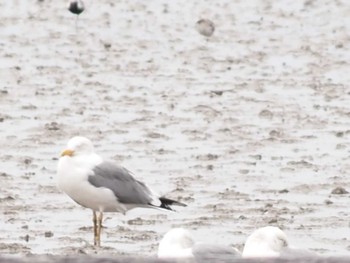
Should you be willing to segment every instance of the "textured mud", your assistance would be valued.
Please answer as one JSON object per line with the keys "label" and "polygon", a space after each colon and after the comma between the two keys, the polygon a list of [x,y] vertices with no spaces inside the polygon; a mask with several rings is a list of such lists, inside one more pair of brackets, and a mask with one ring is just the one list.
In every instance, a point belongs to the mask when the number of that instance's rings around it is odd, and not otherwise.
{"label": "textured mud", "polygon": [[[0,254],[99,254],[154,255],[160,238],[169,228],[182,226],[191,229],[198,240],[242,247],[247,236],[256,228],[270,224],[280,226],[290,238],[292,245],[310,249],[324,255],[350,254],[349,198],[350,184],[349,169],[350,130],[349,23],[350,7],[347,1],[275,1],[271,0],[257,1],[162,1],[158,0],[138,1],[86,1],[86,9],[77,22],[62,1],[32,1],[1,2],[0,43],[1,56],[0,71],[0,132],[1,154],[0,181],[1,185],[0,200],[1,219]],[[107,214],[104,222],[103,247],[99,249],[92,247],[91,211],[81,208],[57,189],[55,177],[57,158],[70,137],[79,134],[93,139],[98,153],[127,167],[155,190],[187,203],[188,208],[181,208],[175,213],[137,209],[126,214]],[[217,26],[214,34],[209,40],[195,31],[195,22],[201,18],[210,18]]]}

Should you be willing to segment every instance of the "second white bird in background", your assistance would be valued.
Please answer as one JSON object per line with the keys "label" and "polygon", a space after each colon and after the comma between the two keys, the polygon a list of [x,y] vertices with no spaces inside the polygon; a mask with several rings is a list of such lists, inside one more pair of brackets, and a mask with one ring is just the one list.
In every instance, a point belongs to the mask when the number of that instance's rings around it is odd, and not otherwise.
{"label": "second white bird in background", "polygon": [[287,236],[280,228],[272,226],[267,226],[258,229],[253,232],[247,239],[242,253],[242,257],[299,257],[317,256],[317,254],[311,251],[303,249],[291,248],[288,240]]}

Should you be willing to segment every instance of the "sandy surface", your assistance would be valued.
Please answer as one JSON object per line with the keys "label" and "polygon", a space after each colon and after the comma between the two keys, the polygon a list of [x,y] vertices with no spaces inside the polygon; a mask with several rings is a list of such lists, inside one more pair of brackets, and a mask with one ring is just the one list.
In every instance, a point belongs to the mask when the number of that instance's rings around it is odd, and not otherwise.
{"label": "sandy surface", "polygon": [[[243,247],[245,239],[255,228],[267,225],[278,225],[286,232],[294,246],[310,249],[324,255],[350,254],[349,194],[332,194],[333,189],[340,186],[350,192],[349,164],[350,134],[350,84],[349,65],[350,25],[346,19],[350,14],[348,0],[310,1],[281,0],[165,1],[155,0],[141,1],[113,0],[85,1],[87,10],[80,16],[76,30],[74,16],[67,11],[65,1],[1,1],[0,48],[1,52],[0,75],[0,140],[1,146],[0,191],[0,254],[112,254],[155,255],[159,238],[172,227],[187,227],[200,240]],[[125,216],[111,213],[106,215],[101,249],[92,248],[91,211],[80,207],[57,189],[55,175],[58,156],[70,137],[79,134],[92,139],[99,153],[124,165],[155,190],[187,203],[188,208],[179,208],[177,213],[140,209],[133,210]],[[195,23],[200,18],[210,18],[217,26],[214,34],[209,40],[196,32]]]}

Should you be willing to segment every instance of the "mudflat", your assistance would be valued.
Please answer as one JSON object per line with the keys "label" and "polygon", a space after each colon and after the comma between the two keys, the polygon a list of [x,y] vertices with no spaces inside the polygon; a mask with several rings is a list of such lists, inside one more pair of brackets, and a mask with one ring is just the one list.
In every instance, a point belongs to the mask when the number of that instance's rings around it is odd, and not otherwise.
{"label": "mudflat", "polygon": [[[348,1],[230,1],[163,1],[159,0],[137,1],[85,1],[86,9],[77,20],[62,1],[32,1],[1,2],[0,43],[1,54],[0,73],[0,164],[0,205],[1,219],[0,254],[65,254],[156,255],[158,241],[171,227],[184,227],[191,230],[198,241],[242,247],[247,237],[256,228],[268,225],[279,226],[288,234],[292,246],[310,249],[323,255],[349,255],[350,127],[349,23],[344,20],[350,13]],[[97,153],[126,167],[156,191],[186,203],[188,207],[169,212],[157,210],[135,209],[126,214],[107,213],[103,223],[102,248],[93,248],[91,211],[76,204],[56,188],[56,163],[68,140],[76,135],[82,135],[93,140]],[[201,18],[215,22],[215,33],[210,37],[201,36],[194,27]]]}

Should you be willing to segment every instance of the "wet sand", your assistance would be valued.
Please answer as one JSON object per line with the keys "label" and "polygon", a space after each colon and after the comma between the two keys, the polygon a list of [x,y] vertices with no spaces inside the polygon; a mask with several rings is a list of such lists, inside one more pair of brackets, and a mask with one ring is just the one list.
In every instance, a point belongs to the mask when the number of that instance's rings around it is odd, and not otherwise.
{"label": "wet sand", "polygon": [[[344,22],[350,11],[346,1],[195,1],[86,1],[86,10],[80,17],[75,28],[75,18],[61,1],[17,1],[21,8],[13,9],[10,3],[2,3],[0,28],[2,61],[0,72],[0,142],[2,146],[0,176],[2,188],[0,195],[1,225],[0,254],[65,254],[155,255],[158,242],[164,233],[172,227],[187,227],[200,240],[243,247],[246,238],[256,228],[267,225],[279,225],[290,238],[292,245],[313,250],[323,255],[349,255],[349,192],[331,192],[338,186],[350,192],[349,165],[350,134],[349,43],[350,24]],[[179,208],[176,213],[136,208],[126,215],[110,213],[106,215],[102,240],[103,248],[93,248],[91,211],[80,207],[57,189],[55,175],[58,157],[69,138],[75,135],[83,135],[94,141],[98,153],[127,167],[156,191],[187,203],[188,208]],[[216,30],[211,38],[203,37],[194,28],[199,18],[208,18],[216,24]]]}

